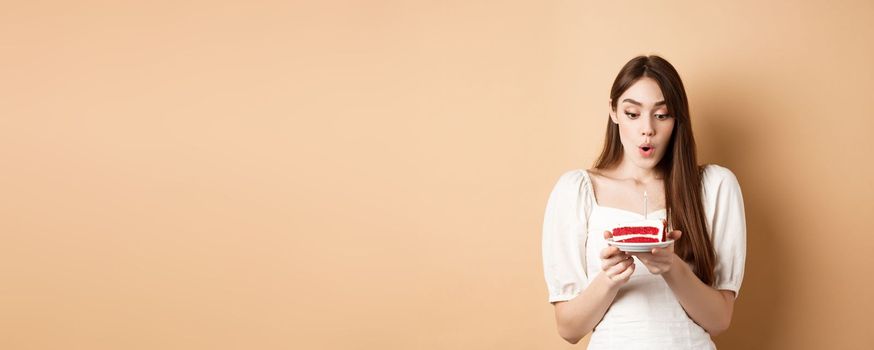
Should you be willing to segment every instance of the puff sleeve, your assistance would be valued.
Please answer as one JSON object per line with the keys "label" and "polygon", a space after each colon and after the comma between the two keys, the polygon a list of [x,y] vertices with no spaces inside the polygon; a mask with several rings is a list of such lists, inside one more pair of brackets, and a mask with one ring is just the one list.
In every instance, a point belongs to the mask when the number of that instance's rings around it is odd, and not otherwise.
{"label": "puff sleeve", "polygon": [[550,303],[570,300],[580,293],[588,283],[585,267],[584,256],[587,225],[584,205],[589,205],[583,198],[588,187],[585,182],[588,178],[581,169],[567,172],[560,177],[549,196],[543,221],[542,242],[542,253],[544,273],[549,295],[548,299]]}
{"label": "puff sleeve", "polygon": [[743,278],[746,258],[746,225],[743,199],[739,183],[736,177],[729,169],[716,165],[709,165],[705,170],[703,178],[704,203],[708,228],[716,256],[715,277],[715,289],[734,291],[737,297]]}

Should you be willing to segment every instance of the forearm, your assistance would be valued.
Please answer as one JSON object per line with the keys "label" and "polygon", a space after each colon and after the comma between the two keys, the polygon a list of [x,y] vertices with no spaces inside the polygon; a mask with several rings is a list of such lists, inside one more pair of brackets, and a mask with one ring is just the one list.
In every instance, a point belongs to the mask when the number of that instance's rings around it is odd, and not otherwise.
{"label": "forearm", "polygon": [[560,305],[559,312],[556,313],[559,332],[562,337],[572,343],[576,343],[583,337],[594,329],[594,328],[601,320],[613,301],[618,291],[619,287],[613,287],[609,279],[604,272],[600,272],[592,281],[581,293],[574,298]]}
{"label": "forearm", "polygon": [[678,256],[673,255],[674,261],[670,270],[662,275],[669,286],[688,315],[699,325],[712,335],[717,335],[728,328],[732,316],[733,302],[727,298],[733,297],[705,284],[697,277],[689,266]]}

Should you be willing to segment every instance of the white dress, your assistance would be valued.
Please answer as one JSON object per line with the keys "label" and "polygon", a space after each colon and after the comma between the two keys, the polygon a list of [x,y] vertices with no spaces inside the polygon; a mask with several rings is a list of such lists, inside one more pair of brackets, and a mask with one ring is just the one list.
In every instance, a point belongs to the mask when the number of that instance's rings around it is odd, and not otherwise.
{"label": "white dress", "polygon": [[[550,195],[544,219],[542,247],[545,279],[547,284],[550,302],[571,300],[585,289],[589,279],[601,272],[599,253],[607,246],[602,233],[614,224],[642,219],[644,215],[620,209],[599,206],[595,198],[588,171],[578,169],[566,173],[561,176]],[[589,343],[589,349],[711,349],[716,348],[708,333],[688,316],[662,277],[651,274],[641,262],[635,259],[636,269],[627,284],[623,285],[601,321],[595,328]],[[736,177],[729,169],[716,165],[707,165],[704,170],[702,192],[707,228],[716,253],[715,289],[738,292],[743,278],[746,249],[746,228],[742,195]],[[665,218],[666,212],[662,209],[648,214],[648,218]]]}

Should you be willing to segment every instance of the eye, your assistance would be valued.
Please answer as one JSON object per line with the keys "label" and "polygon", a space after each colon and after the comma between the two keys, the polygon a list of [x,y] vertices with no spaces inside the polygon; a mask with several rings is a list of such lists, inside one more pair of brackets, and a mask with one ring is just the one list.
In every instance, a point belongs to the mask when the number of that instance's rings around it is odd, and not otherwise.
{"label": "eye", "polygon": [[625,113],[628,117],[628,118],[632,119],[636,119],[639,115],[640,114],[637,114],[629,112],[626,111]]}
{"label": "eye", "polygon": [[669,114],[656,114],[655,117],[660,120],[665,120],[671,117],[671,115]]}

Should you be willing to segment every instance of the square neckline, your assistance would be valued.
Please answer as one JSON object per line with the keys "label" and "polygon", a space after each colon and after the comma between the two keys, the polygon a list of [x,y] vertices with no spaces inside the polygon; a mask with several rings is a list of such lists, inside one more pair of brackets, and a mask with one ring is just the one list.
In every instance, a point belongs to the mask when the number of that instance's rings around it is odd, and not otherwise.
{"label": "square neckline", "polygon": [[633,214],[637,216],[642,217],[649,218],[653,214],[662,212],[666,212],[666,208],[659,209],[657,210],[642,214],[637,212],[619,208],[607,206],[603,206],[598,203],[597,197],[595,193],[591,175],[587,169],[582,169],[587,178],[587,185],[589,194],[592,200],[592,203],[595,207],[612,210]]}

